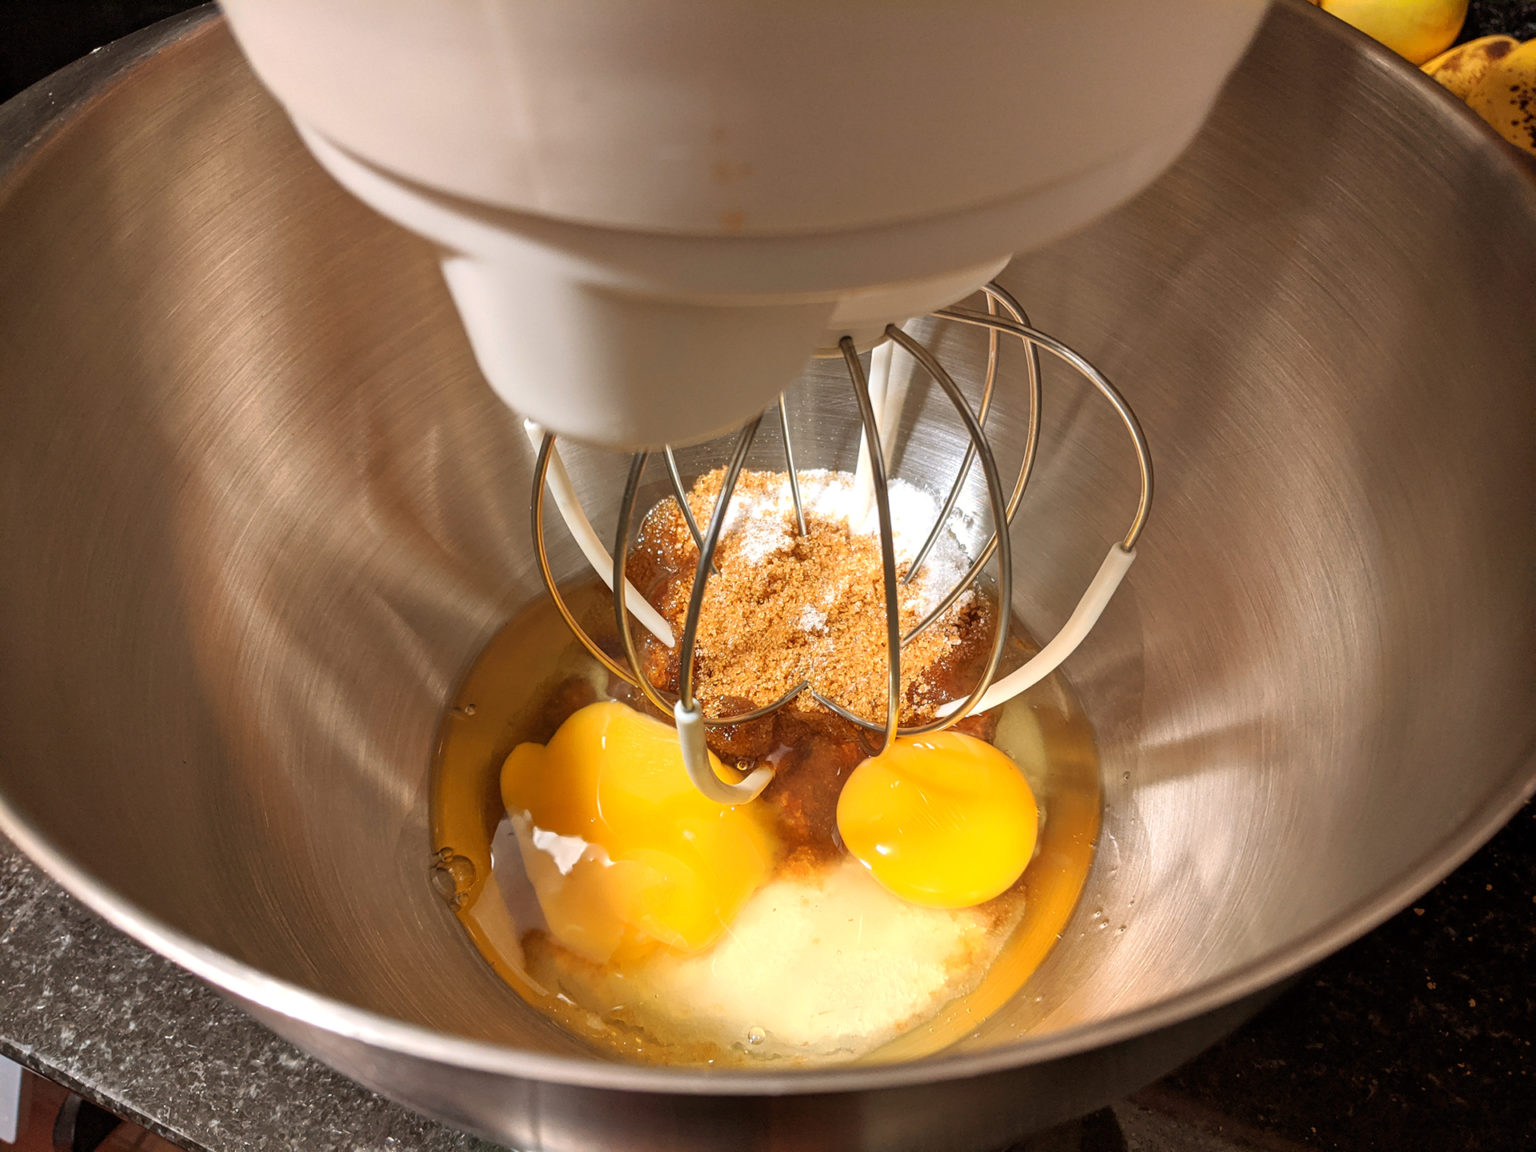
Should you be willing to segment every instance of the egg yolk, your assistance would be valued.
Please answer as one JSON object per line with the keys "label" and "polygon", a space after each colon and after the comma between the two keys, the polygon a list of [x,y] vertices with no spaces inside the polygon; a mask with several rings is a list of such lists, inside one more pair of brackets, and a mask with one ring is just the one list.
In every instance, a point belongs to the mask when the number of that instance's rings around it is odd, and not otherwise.
{"label": "egg yolk", "polygon": [[[770,878],[777,851],[770,817],[760,805],[722,806],[702,796],[687,777],[675,730],[616,702],[601,702],[579,709],[561,725],[547,745],[522,743],[505,759],[500,780],[503,800],[516,828],[523,862],[552,936],[569,950],[595,962],[637,957],[662,944],[689,953],[706,949],[723,932],[747,898]],[[724,779],[737,776],[711,755],[711,765]]]}
{"label": "egg yolk", "polygon": [[837,828],[846,847],[888,891],[912,903],[937,908],[963,908],[982,903],[1005,892],[1021,875],[1031,859],[1038,831],[1038,810],[1025,776],[1005,754],[981,740],[946,730],[919,737],[899,737],[880,755],[865,760],[849,775],[837,804]]}

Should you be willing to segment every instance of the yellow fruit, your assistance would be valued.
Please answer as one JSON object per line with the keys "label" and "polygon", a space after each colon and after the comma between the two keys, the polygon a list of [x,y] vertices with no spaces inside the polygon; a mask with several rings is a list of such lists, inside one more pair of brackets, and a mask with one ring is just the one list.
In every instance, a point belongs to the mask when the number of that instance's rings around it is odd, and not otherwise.
{"label": "yellow fruit", "polygon": [[1321,8],[1357,28],[1415,64],[1422,64],[1448,48],[1459,33],[1467,14],[1468,0],[1321,0]]}
{"label": "yellow fruit", "polygon": [[1461,44],[1435,57],[1423,66],[1423,71],[1459,98],[1466,100],[1492,66],[1519,46],[1519,42],[1508,35],[1489,35]]}
{"label": "yellow fruit", "polygon": [[1467,104],[1509,142],[1536,155],[1536,39],[1522,45],[1493,64],[1467,99]]}

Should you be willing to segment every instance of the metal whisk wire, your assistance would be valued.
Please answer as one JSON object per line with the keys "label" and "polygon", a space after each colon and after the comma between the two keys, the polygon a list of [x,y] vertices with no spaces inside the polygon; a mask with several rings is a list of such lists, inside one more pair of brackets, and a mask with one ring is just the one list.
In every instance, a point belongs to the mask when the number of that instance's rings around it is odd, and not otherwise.
{"label": "metal whisk wire", "polygon": [[[678,690],[675,697],[657,687],[644,672],[630,617],[637,614],[662,645],[674,647],[670,626],[630,587],[625,574],[638,497],[650,453],[635,454],[622,495],[612,555],[581,534],[590,531],[550,434],[542,434],[535,469],[532,518],[536,556],[547,590],[573,634],[609,672],[638,689],[655,708],[674,713],[689,774],[703,793],[727,805],[751,800],[771,780],[772,769],[758,768],[737,784],[721,780],[710,766],[704,734],[707,726],[741,724],[768,716],[803,692],[862,730],[879,734],[878,753],[897,737],[923,734],[952,726],[971,712],[996,706],[1052,672],[1091,629],[1128,568],[1150,507],[1152,483],[1151,459],[1135,415],[1112,385],[1078,353],[1034,328],[1018,303],[998,284],[985,287],[986,313],[956,306],[934,313],[935,318],[985,328],[988,336],[987,366],[980,402],[975,412],[952,377],[928,348],[895,325],[887,326],[886,339],[913,359],[943,391],[965,427],[968,448],[931,530],[899,583],[885,461],[869,383],[852,342],[846,336],[839,346],[860,415],[869,465],[873,469],[884,581],[888,663],[886,716],[880,722],[859,716],[802,680],[771,703],[736,714],[705,718],[695,694],[695,643],[707,587],[734,490],[763,416],[755,418],[737,434],[707,528],[701,529],[690,506],[674,452],[665,450],[669,482],[699,553],[678,648]],[[1137,456],[1142,489],[1136,515],[1126,536],[1115,545],[1064,627],[1027,663],[998,681],[997,672],[1006,644],[1013,571],[1008,527],[1018,508],[1038,455],[1042,390],[1039,349],[1050,352],[1084,377],[1109,401],[1128,430]],[[987,662],[970,693],[941,707],[935,720],[901,727],[900,649],[948,611],[996,558],[998,610]],[[992,531],[965,574],[909,633],[900,635],[899,587],[911,579],[947,526],[972,465],[979,458],[985,479]],[[614,661],[577,622],[556,585],[547,555],[543,508],[546,491],[551,490],[588,557],[613,590],[615,623],[625,662]],[[996,381],[999,336],[1017,337],[1028,359],[1029,422],[1022,462],[1011,492],[1005,497],[998,467],[983,429]],[[784,397],[776,407],[799,534],[807,529]]]}

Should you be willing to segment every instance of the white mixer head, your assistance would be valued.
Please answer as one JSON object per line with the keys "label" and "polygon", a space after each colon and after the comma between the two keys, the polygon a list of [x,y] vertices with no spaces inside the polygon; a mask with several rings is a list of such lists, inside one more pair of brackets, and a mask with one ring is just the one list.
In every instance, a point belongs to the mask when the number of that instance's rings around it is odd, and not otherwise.
{"label": "white mixer head", "polygon": [[238,40],[323,164],[354,194],[441,247],[444,272],[486,379],[513,408],[560,434],[628,449],[694,442],[735,427],[773,402],[815,352],[835,352],[842,336],[867,349],[893,324],[959,300],[987,282],[1012,256],[1093,219],[1148,185],[1190,141],[1262,16],[1267,0],[778,0],[503,0],[469,5],[402,0],[224,0]]}

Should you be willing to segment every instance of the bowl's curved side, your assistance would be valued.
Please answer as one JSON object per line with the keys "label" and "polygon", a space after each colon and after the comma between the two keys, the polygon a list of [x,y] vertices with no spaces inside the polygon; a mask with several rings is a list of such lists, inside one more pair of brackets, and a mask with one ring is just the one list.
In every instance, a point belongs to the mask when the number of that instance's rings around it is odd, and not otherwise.
{"label": "bowl's curved side", "polygon": [[897,1152],[932,1149],[979,1152],[1010,1146],[1020,1138],[1081,1117],[1155,1080],[1210,1046],[1264,1006],[1279,989],[1270,987],[1164,1026],[1046,1061],[952,1079],[926,1079],[853,1091],[836,1088],[750,1095],[644,1089],[614,1090],[449,1065],[405,1051],[382,1051],[378,1046],[241,1000],[246,1009],[275,1032],[375,1091],[446,1123],[516,1148],[580,1152],[623,1148],[628,1152],[674,1152],[726,1148],[763,1152],[784,1148]]}

